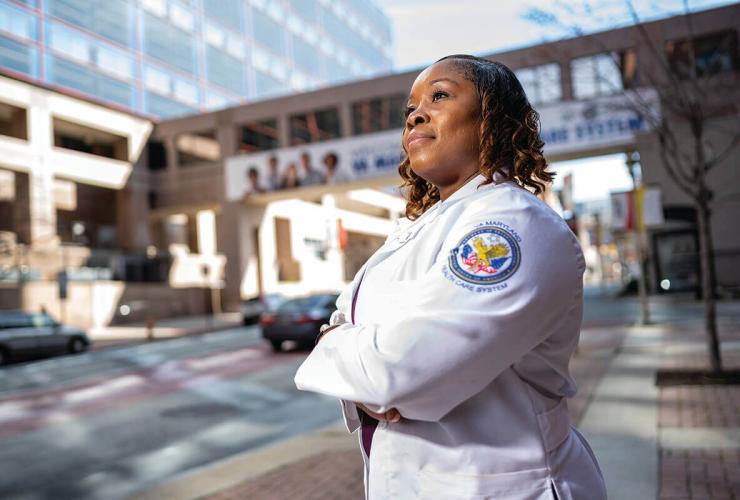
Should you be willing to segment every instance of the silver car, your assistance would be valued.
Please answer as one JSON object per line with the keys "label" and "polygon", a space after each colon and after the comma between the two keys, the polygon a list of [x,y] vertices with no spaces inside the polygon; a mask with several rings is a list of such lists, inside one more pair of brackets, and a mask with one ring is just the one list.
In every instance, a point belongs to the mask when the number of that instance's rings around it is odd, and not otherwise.
{"label": "silver car", "polygon": [[62,325],[45,313],[31,313],[20,311],[0,311],[0,366],[12,360],[28,359],[63,353],[75,354],[87,350],[91,343],[89,338],[85,332],[77,328]]}

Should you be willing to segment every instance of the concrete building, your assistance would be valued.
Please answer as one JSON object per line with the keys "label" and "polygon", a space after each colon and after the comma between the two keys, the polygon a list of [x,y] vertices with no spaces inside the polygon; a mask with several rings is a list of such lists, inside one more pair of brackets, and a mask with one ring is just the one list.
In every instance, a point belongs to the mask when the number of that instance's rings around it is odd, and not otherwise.
{"label": "concrete building", "polygon": [[96,99],[103,103],[154,117],[173,117],[227,107],[276,95],[310,90],[331,84],[389,72],[392,66],[390,57],[392,45],[389,19],[369,0],[310,0],[270,1],[262,0],[125,0],[0,0],[0,68],[16,76]]}
{"label": "concrete building", "polygon": [[[661,164],[656,145],[657,139],[643,113],[666,113],[652,82],[670,83],[671,73],[661,71],[656,56],[674,72],[680,71],[687,49],[705,69],[702,78],[722,78],[737,83],[740,6],[733,5],[692,14],[690,23],[682,16],[646,23],[643,28],[629,27],[491,55],[515,70],[540,113],[548,158],[554,161],[617,153],[640,154],[644,182],[661,190],[665,223],[650,229],[648,249],[651,255],[650,285],[654,291],[666,279],[689,289],[697,284],[696,218],[690,200],[676,188]],[[280,289],[265,275],[281,265],[263,260],[258,272],[259,245],[274,246],[265,215],[258,207],[285,196],[320,204],[322,193],[334,193],[333,203],[341,208],[354,188],[397,184],[395,170],[384,169],[373,176],[364,171],[348,171],[356,180],[341,190],[335,186],[240,197],[238,191],[247,189],[246,172],[258,166],[263,180],[267,174],[266,160],[273,154],[279,158],[281,168],[298,161],[301,150],[310,151],[316,164],[326,150],[342,147],[343,140],[371,140],[384,130],[400,148],[401,115],[406,95],[418,71],[403,73],[161,123],[155,128],[150,145],[157,152],[153,188],[156,195],[155,214],[186,213],[207,205],[216,209],[217,247],[228,257],[225,296],[228,301],[266,289]],[[719,197],[728,198],[724,207],[713,214],[714,238],[721,287],[729,290],[740,284],[737,261],[740,255],[740,232],[731,230],[740,207],[732,193],[739,177],[735,164],[740,153],[736,150],[729,153],[710,180]],[[740,98],[732,91],[718,97],[722,114],[706,122],[709,127],[722,123],[721,130],[737,129]],[[210,145],[201,149],[200,161],[194,161],[193,150],[183,151],[183,144],[194,135]],[[629,103],[636,95],[645,103],[642,115]],[[384,210],[373,215],[394,217],[387,207],[375,207]],[[680,143],[690,144],[690,138],[682,132]],[[614,234],[616,240],[625,241],[624,235]]]}
{"label": "concrete building", "polygon": [[[118,277],[146,276],[159,281],[162,290],[219,289],[225,309],[235,309],[241,300],[259,293],[277,292],[293,294],[342,286],[385,238],[404,206],[391,188],[399,183],[396,172],[406,95],[418,71],[411,71],[160,122],[153,129],[143,152],[115,194],[117,210],[116,229],[121,247],[147,265],[130,264]],[[558,161],[620,152],[633,161],[639,155],[644,184],[658,189],[663,222],[649,229],[650,283],[653,290],[689,289],[697,285],[696,210],[665,171],[647,113],[672,118],[654,85],[669,85],[674,77],[684,82],[687,56],[700,71],[698,82],[721,80],[727,90],[710,97],[713,111],[705,122],[712,148],[720,152],[740,129],[738,39],[740,4],[694,13],[689,21],[679,17],[491,55],[516,71],[541,116],[548,160]],[[740,285],[740,234],[734,221],[740,217],[737,162],[740,152],[736,146],[723,156],[709,179],[719,204],[712,217],[720,289],[731,291]],[[1,135],[22,134],[17,116],[24,103],[6,102]],[[596,236],[590,240],[616,242],[616,247],[630,245],[630,235],[615,229],[608,239]],[[55,123],[62,130],[77,130],[66,122],[89,127],[91,122],[62,115]],[[679,149],[693,146],[690,134],[677,128]],[[7,161],[13,154],[0,155],[0,168],[16,172],[20,169]],[[27,139],[2,137],[2,143],[17,149]],[[105,151],[114,156],[124,150],[107,139]],[[617,260],[610,246],[608,259],[593,255],[592,262]],[[154,262],[168,258],[164,277]],[[641,113],[630,104],[637,98],[644,104]],[[608,227],[603,217],[588,227]],[[65,142],[89,148],[88,140]],[[199,306],[186,311],[204,310],[202,293]],[[36,116],[32,102],[26,116]],[[336,164],[329,176],[332,153]]]}

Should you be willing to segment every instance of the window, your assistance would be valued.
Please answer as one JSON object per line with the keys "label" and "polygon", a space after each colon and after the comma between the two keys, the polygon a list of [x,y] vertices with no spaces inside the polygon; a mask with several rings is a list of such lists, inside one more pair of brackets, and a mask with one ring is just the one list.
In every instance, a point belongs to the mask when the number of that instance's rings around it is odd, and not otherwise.
{"label": "window", "polygon": [[288,90],[287,84],[259,70],[255,70],[256,93],[257,97],[264,97],[274,95]]}
{"label": "window", "polygon": [[43,5],[52,15],[104,37],[127,46],[131,41],[133,32],[132,15],[129,2],[122,0],[107,0],[103,2],[92,0],[46,0]]}
{"label": "window", "polygon": [[148,91],[144,93],[144,107],[146,112],[159,117],[168,118],[192,114],[195,114],[198,110],[195,108],[166,97]]}
{"label": "window", "polygon": [[231,106],[236,105],[240,102],[238,100],[221,94],[212,90],[207,90],[205,98],[205,105],[207,109],[212,110],[225,108]]}
{"label": "window", "polygon": [[560,66],[556,63],[520,69],[515,72],[525,91],[530,102],[534,105],[543,104],[560,101],[562,98],[562,94]]}
{"label": "window", "polygon": [[12,137],[23,140],[27,140],[27,114],[26,109],[9,104],[0,102],[0,135]]}
{"label": "window", "polygon": [[38,72],[38,53],[36,48],[6,37],[0,35],[0,66],[4,67],[10,70],[26,74],[30,76],[36,77]]}
{"label": "window", "polygon": [[303,70],[314,75],[321,75],[321,70],[320,68],[321,60],[318,49],[312,46],[300,37],[296,36],[292,36],[293,56],[295,64]]}
{"label": "window", "polygon": [[60,23],[53,22],[48,24],[47,37],[48,46],[55,52],[68,58],[86,65],[96,66],[98,71],[110,74],[126,80],[132,79],[134,75],[134,61],[126,52],[106,43],[84,34],[74,29],[69,28]]}
{"label": "window", "polygon": [[290,0],[289,4],[292,9],[303,17],[307,21],[312,24],[318,23],[318,17],[317,4],[316,0]]}
{"label": "window", "polygon": [[167,152],[164,144],[160,141],[151,140],[147,145],[147,163],[149,170],[154,171],[163,170],[167,168]]}
{"label": "window", "polygon": [[701,77],[739,70],[740,66],[738,59],[738,46],[737,33],[734,29],[690,39],[671,41],[666,44],[666,54],[672,71],[681,78]]}
{"label": "window", "polygon": [[194,38],[191,34],[176,27],[148,13],[143,13],[143,31],[144,35],[143,50],[146,55],[186,72],[194,74],[196,65],[194,42]]}
{"label": "window", "polygon": [[299,145],[314,142],[318,142],[340,137],[340,132],[339,113],[337,108],[330,108],[302,114],[298,114],[290,116],[290,141],[291,145]]}
{"label": "window", "polygon": [[279,143],[277,121],[276,119],[267,119],[257,122],[249,123],[241,127],[239,151],[247,153],[250,152],[268,150],[277,148]]}
{"label": "window", "polygon": [[53,117],[54,146],[124,161],[128,161],[128,143],[127,138],[107,132]]}
{"label": "window", "polygon": [[243,2],[239,0],[203,0],[203,6],[204,12],[209,16],[215,18],[223,24],[237,31],[242,31],[243,27],[242,16],[242,8]]}
{"label": "window", "polygon": [[573,59],[571,63],[571,71],[573,87],[573,94],[576,99],[582,99],[614,94],[626,88],[631,82],[627,82],[620,69],[624,55],[614,53],[603,53],[597,55]]}
{"label": "window", "polygon": [[32,40],[36,40],[36,19],[34,15],[22,9],[6,4],[0,4],[0,32],[4,32],[20,39]]}
{"label": "window", "polygon": [[395,128],[400,128],[404,126],[404,112],[406,97],[401,94],[377,98],[365,101],[357,102],[352,104],[353,135],[357,135],[385,130]]}
{"label": "window", "polygon": [[51,82],[74,89],[84,93],[94,95],[102,99],[128,107],[133,106],[134,86],[104,74],[88,66],[79,64],[47,53],[46,60],[47,77]]}
{"label": "window", "polygon": [[214,47],[206,46],[206,68],[208,81],[241,95],[245,92],[245,85],[244,64],[237,59]]}
{"label": "window", "polygon": [[255,40],[259,42],[264,46],[271,49],[272,51],[281,56],[285,55],[285,40],[283,28],[269,17],[256,10],[252,9],[253,33]]}
{"label": "window", "polygon": [[146,88],[165,96],[170,97],[179,102],[186,105],[193,111],[200,101],[200,94],[199,89],[195,81],[177,76],[173,73],[168,73],[152,66],[144,66],[144,83]]}

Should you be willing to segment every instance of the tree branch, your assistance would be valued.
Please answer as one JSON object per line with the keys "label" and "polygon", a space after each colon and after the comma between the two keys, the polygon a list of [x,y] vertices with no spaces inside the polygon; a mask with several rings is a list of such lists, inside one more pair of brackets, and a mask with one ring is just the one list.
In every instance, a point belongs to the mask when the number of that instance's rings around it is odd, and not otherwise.
{"label": "tree branch", "polygon": [[719,164],[727,158],[738,145],[740,145],[740,132],[734,136],[729,145],[718,154],[714,156],[711,160],[707,160],[705,163],[705,167],[704,171],[708,172]]}

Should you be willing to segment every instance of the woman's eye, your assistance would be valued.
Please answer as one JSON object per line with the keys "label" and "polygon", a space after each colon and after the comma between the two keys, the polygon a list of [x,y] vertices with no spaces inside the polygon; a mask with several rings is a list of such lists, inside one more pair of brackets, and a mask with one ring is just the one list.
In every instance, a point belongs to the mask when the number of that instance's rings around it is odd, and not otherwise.
{"label": "woman's eye", "polygon": [[442,91],[435,91],[432,95],[432,100],[435,101],[448,96],[448,95],[446,92]]}

